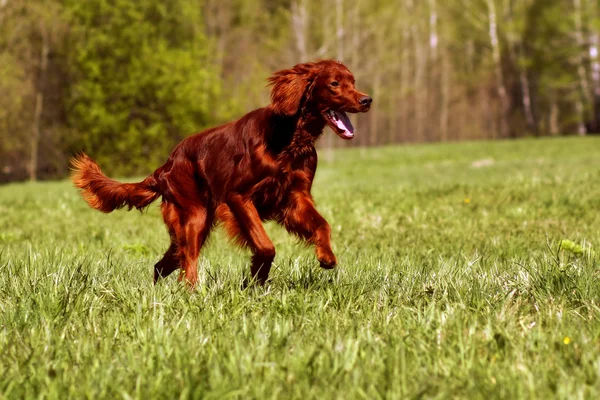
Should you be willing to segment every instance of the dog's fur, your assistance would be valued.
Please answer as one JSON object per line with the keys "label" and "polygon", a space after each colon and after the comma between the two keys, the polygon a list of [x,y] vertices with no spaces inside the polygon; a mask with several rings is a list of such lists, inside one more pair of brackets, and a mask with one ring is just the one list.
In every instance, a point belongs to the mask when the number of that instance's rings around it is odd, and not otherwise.
{"label": "dog's fur", "polygon": [[316,142],[327,124],[344,139],[352,138],[327,117],[327,111],[367,112],[372,99],[354,88],[354,76],[342,63],[328,60],[302,64],[274,73],[269,81],[272,86],[270,105],[250,112],[238,120],[188,137],[176,147],[165,164],[140,183],[121,183],[106,177],[95,162],[84,153],[72,159],[72,180],[90,206],[106,213],[124,207],[142,209],[162,195],[161,211],[171,239],[170,247],[154,269],[154,282],[181,268],[180,278],[192,286],[197,282],[197,261],[201,248],[214,225],[220,221],[231,237],[253,252],[251,270],[252,277],[262,284],[266,281],[276,251],[260,221],[275,220],[292,233],[314,244],[321,268],[333,268],[337,262],[330,243],[330,225],[316,210],[311,194],[311,188],[317,165]]}

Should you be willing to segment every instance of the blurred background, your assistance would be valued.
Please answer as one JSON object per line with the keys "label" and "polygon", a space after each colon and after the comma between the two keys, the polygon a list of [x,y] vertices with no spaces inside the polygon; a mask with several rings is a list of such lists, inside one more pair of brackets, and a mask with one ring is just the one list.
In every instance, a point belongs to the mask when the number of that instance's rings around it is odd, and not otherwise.
{"label": "blurred background", "polygon": [[358,89],[369,93],[376,101],[370,113],[352,117],[358,133],[354,141],[342,142],[327,132],[319,145],[323,147],[384,145],[393,143],[447,141],[558,135],[583,135],[600,130],[599,1],[593,0],[145,0],[0,0],[0,182],[60,178],[68,175],[68,157],[76,151],[87,151],[109,174],[147,174],[165,161],[174,145],[188,135],[235,118],[268,102],[266,79],[272,72],[305,61],[326,58],[341,60],[355,73]]}

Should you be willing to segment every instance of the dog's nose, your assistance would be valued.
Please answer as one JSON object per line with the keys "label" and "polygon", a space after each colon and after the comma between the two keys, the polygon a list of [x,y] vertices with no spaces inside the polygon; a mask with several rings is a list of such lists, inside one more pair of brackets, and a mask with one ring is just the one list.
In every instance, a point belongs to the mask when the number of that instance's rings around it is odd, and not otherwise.
{"label": "dog's nose", "polygon": [[359,99],[359,104],[362,106],[367,106],[371,105],[372,101],[373,101],[371,97],[367,96],[364,96]]}

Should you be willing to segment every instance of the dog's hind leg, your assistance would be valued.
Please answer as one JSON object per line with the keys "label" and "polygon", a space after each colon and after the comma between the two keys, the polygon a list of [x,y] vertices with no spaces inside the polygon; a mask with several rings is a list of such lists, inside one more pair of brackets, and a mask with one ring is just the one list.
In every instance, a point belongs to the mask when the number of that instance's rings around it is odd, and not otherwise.
{"label": "dog's hind leg", "polygon": [[205,206],[194,206],[196,207],[186,209],[185,211],[181,210],[182,215],[181,219],[183,222],[182,228],[176,231],[177,247],[177,255],[179,259],[179,264],[182,270],[179,277],[179,281],[185,281],[188,285],[192,287],[196,284],[198,277],[197,271],[198,267],[197,263],[200,251],[208,236],[212,227],[214,216]]}
{"label": "dog's hind leg", "polygon": [[156,284],[160,278],[165,278],[180,267],[177,252],[176,233],[177,227],[181,225],[176,207],[173,203],[164,200],[161,205],[161,210],[164,222],[167,226],[171,240],[171,244],[161,260],[154,266],[154,283]]}
{"label": "dog's hind leg", "polygon": [[176,243],[172,240],[170,247],[166,252],[163,257],[154,267],[154,283],[156,284],[160,278],[164,278],[168,276],[173,272],[179,268],[179,261],[176,253],[177,249]]}
{"label": "dog's hind leg", "polygon": [[182,269],[179,278],[180,281],[184,280],[189,286],[194,286],[197,281],[197,262],[201,248],[205,242],[211,230],[214,217],[212,213],[203,205],[197,204],[184,210],[169,202],[164,202],[162,206],[163,216],[164,220],[168,227],[171,238],[171,244],[161,261],[156,264],[154,272],[155,282],[160,278],[167,276],[178,268]]}

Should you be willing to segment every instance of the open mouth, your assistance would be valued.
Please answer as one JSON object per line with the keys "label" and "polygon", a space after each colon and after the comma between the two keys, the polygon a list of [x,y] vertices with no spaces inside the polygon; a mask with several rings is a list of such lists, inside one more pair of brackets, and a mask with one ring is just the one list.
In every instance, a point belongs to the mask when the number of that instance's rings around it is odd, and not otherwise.
{"label": "open mouth", "polygon": [[341,111],[335,111],[330,109],[325,112],[325,116],[328,123],[331,128],[342,138],[348,140],[352,139],[354,136],[354,128],[349,118],[345,112]]}

